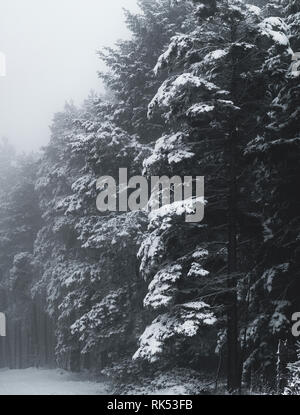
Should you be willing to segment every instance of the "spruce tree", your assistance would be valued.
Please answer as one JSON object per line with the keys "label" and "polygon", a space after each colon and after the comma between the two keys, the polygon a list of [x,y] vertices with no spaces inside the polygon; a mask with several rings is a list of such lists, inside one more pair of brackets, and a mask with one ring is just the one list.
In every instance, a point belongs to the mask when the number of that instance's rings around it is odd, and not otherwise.
{"label": "spruce tree", "polygon": [[[157,141],[153,154],[144,164],[147,174],[164,173],[195,176],[201,173],[206,179],[207,213],[205,223],[187,227],[182,221],[182,214],[171,208],[164,218],[150,221],[149,236],[142,250],[142,266],[152,281],[149,287],[149,297],[153,291],[162,294],[159,285],[169,290],[168,301],[160,306],[184,307],[183,293],[187,293],[195,306],[203,297],[210,300],[216,306],[225,306],[227,315],[227,331],[228,387],[230,391],[238,390],[241,384],[242,356],[239,340],[241,306],[238,310],[238,292],[243,284],[243,279],[249,263],[243,259],[243,252],[249,251],[249,233],[255,234],[259,229],[259,222],[253,213],[247,190],[249,176],[244,168],[243,152],[247,144],[260,130],[266,102],[265,74],[263,68],[271,47],[285,50],[288,43],[284,25],[280,26],[277,21],[267,20],[261,9],[235,0],[225,1],[195,1],[195,12],[189,19],[188,26],[193,28],[189,33],[176,35],[163,55],[159,59],[154,72],[165,74],[165,79],[149,106],[149,116],[161,116],[166,124],[165,135]],[[197,275],[197,289],[191,290],[185,279],[189,276],[189,256],[198,247],[208,250],[205,270]],[[179,274],[175,279],[167,278],[167,286],[160,274],[160,266],[178,266],[182,264]],[[207,270],[211,272],[209,290],[205,281],[208,274]],[[148,344],[151,345],[151,328],[149,328]],[[145,337],[141,337],[141,345],[145,347]],[[178,227],[178,215],[182,222]],[[160,333],[161,343],[165,337]],[[151,305],[146,296],[146,305]],[[198,266],[202,266],[203,257]],[[202,283],[206,288],[201,290]]]}
{"label": "spruce tree", "polygon": [[293,313],[298,311],[300,304],[296,293],[299,289],[298,275],[299,263],[299,198],[295,189],[299,188],[299,74],[293,70],[293,59],[300,46],[299,20],[300,12],[298,2],[290,1],[282,1],[279,9],[281,17],[276,18],[279,25],[286,28],[288,42],[284,50],[270,50],[271,55],[266,64],[266,70],[269,75],[269,86],[270,104],[266,111],[265,128],[259,136],[249,144],[246,153],[251,161],[255,160],[253,171],[255,175],[254,183],[261,214],[263,237],[260,248],[257,252],[256,267],[251,275],[252,285],[252,306],[253,320],[251,324],[256,334],[249,339],[248,347],[251,352],[247,364],[248,369],[259,370],[271,380],[275,370],[275,358],[278,342],[288,340],[287,355],[293,356],[295,342],[291,335],[291,327],[290,320]]}

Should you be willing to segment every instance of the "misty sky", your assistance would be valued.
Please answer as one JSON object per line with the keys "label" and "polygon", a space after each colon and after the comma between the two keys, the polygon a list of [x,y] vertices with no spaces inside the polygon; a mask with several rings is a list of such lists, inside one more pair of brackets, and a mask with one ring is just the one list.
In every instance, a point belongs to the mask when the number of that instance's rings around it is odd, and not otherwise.
{"label": "misty sky", "polygon": [[118,38],[127,38],[129,34],[124,23],[122,7],[137,11],[136,0],[0,0],[0,50],[6,54],[7,64],[7,77],[0,77],[0,137],[6,136],[18,151],[36,150],[49,141],[49,127],[54,113],[62,109],[66,100],[73,99],[75,104],[80,104],[92,88],[97,91],[101,90],[101,83],[97,76],[97,70],[102,69],[100,60],[96,55],[96,50],[106,45],[112,46]]}

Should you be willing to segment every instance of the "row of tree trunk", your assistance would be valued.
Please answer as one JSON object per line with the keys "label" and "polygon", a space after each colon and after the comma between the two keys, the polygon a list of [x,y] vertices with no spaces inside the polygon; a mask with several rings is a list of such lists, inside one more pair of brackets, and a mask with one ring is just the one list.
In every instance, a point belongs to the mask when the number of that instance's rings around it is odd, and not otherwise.
{"label": "row of tree trunk", "polygon": [[6,323],[6,337],[0,337],[0,368],[21,369],[32,367],[55,367],[55,340],[54,327],[53,323],[46,313],[41,308],[39,304],[33,304],[29,313],[25,318],[16,318],[7,314]]}

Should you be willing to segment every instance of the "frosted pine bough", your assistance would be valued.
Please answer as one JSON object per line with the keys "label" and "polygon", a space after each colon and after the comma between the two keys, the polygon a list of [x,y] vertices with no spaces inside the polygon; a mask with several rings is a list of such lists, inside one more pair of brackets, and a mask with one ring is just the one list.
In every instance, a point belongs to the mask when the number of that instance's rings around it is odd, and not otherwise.
{"label": "frosted pine bough", "polygon": [[[185,267],[177,263],[166,266],[155,274],[149,286],[147,295],[144,300],[144,306],[153,310],[163,312],[146,329],[140,339],[140,347],[134,355],[133,359],[145,359],[152,363],[158,360],[168,349],[170,342],[174,344],[184,338],[196,336],[203,327],[209,327],[214,325],[217,320],[209,305],[202,301],[189,301],[177,304],[177,298],[180,293],[180,285],[191,279],[207,277],[209,273],[197,262],[191,262],[190,268],[186,274]],[[159,255],[159,250],[155,249],[150,249],[146,239],[140,250],[139,255],[144,256],[142,260],[142,267],[146,266],[145,272],[147,275],[147,268],[146,264],[153,266]],[[198,261],[207,257],[208,253],[205,249],[197,249],[189,259]]]}

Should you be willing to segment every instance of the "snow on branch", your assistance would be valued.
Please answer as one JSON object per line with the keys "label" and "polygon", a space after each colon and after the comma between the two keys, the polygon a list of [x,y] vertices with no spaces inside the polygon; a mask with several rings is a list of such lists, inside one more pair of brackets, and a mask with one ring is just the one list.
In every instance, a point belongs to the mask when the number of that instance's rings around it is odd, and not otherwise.
{"label": "snow on branch", "polygon": [[152,363],[158,360],[161,354],[163,354],[166,342],[177,337],[192,337],[196,335],[202,327],[215,325],[216,319],[208,304],[201,301],[195,301],[176,306],[171,312],[160,315],[153,321],[151,325],[147,327],[140,339],[140,347],[134,355],[133,360],[144,359]]}

